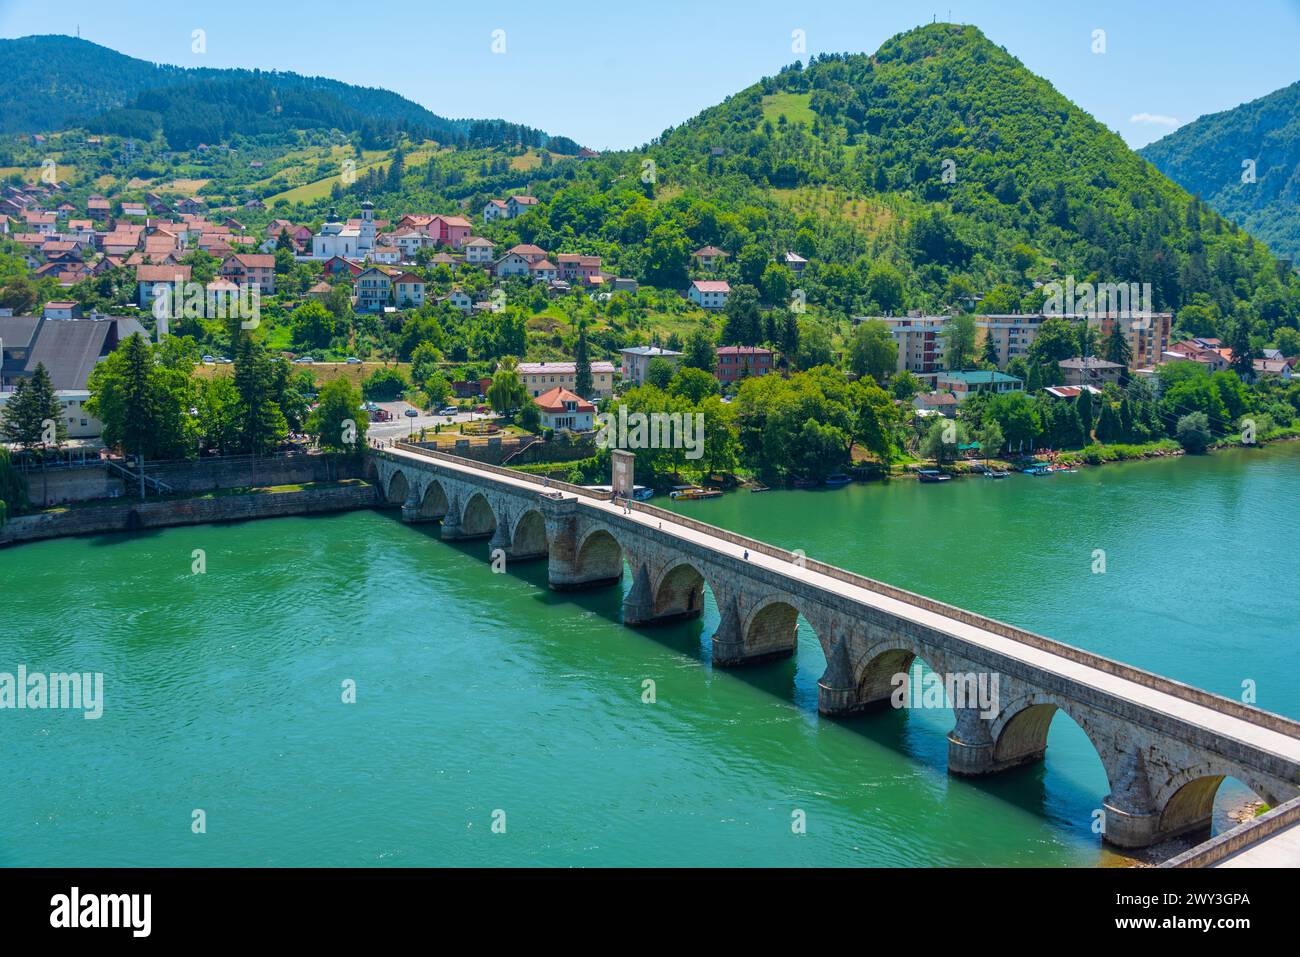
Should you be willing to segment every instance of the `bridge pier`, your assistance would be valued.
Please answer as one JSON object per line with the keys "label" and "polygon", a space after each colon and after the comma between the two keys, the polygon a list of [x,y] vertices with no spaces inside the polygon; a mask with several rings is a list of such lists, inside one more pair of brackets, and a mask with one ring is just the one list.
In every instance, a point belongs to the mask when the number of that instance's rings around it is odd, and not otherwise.
{"label": "bridge pier", "polygon": [[437,520],[431,516],[425,516],[421,514],[421,502],[417,495],[417,490],[413,487],[409,495],[401,504],[401,520],[405,523],[411,524]]}
{"label": "bridge pier", "polygon": [[956,719],[955,727],[948,735],[948,767],[950,773],[960,776],[976,777],[996,773],[1023,762],[1000,762],[996,757],[996,743],[992,737],[990,720],[982,716],[977,709],[970,707],[954,708]]}
{"label": "bridge pier", "polygon": [[461,506],[459,495],[453,493],[450,498],[447,511],[442,520],[441,536],[442,540],[458,540],[461,536]]}
{"label": "bridge pier", "polygon": [[611,554],[588,561],[585,565],[580,562],[577,526],[577,502],[573,499],[544,499],[540,503],[545,522],[549,546],[548,585],[552,590],[561,591],[583,590],[616,584],[622,577],[622,557],[616,543],[612,543]]}
{"label": "bridge pier", "polygon": [[835,644],[828,659],[826,669],[818,683],[818,710],[820,714],[832,717],[843,717],[883,707],[889,703],[889,693],[882,696],[867,696],[855,677],[849,646],[849,636],[842,636]]}
{"label": "bridge pier", "polygon": [[509,550],[512,545],[507,515],[502,515],[499,519],[489,541],[489,553],[494,553],[498,548],[509,558]]}
{"label": "bridge pier", "polygon": [[634,572],[632,586],[623,602],[623,621],[625,625],[637,626],[655,623],[654,607],[648,568],[644,563],[638,563]]}

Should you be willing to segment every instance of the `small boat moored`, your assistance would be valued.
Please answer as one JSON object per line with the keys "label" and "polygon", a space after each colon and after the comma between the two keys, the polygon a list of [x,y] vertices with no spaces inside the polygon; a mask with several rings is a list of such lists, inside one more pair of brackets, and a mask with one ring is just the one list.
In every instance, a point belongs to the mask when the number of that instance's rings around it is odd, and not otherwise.
{"label": "small boat moored", "polygon": [[953,476],[936,469],[924,469],[918,471],[918,475],[921,482],[926,483],[932,483],[950,481]]}
{"label": "small boat moored", "polygon": [[839,487],[848,484],[852,481],[851,476],[840,473],[826,477],[825,482],[826,486]]}
{"label": "small boat moored", "polygon": [[696,486],[676,486],[670,494],[670,500],[697,500],[721,497],[723,493],[720,489],[712,488],[703,488]]}

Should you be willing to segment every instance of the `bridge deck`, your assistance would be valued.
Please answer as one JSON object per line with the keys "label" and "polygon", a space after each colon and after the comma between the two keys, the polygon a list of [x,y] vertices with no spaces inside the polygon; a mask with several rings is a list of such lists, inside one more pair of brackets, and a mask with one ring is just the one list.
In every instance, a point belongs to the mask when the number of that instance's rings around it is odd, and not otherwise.
{"label": "bridge deck", "polygon": [[[1017,659],[1042,670],[1104,692],[1140,708],[1163,713],[1300,764],[1300,739],[1138,682],[1021,642],[862,586],[793,565],[790,561],[750,550],[748,562],[793,580],[801,581],[860,604],[899,617],[908,618],[974,646]],[[551,492],[566,499],[576,499],[581,507],[599,512],[618,522],[638,524],[648,529],[658,529],[719,555],[743,560],[746,547],[673,521],[668,512],[625,511],[620,504],[565,492]],[[488,474],[493,481],[533,495],[546,491],[533,481],[438,458],[439,467],[480,478]],[[393,453],[419,462],[423,457],[418,453],[392,448]]]}

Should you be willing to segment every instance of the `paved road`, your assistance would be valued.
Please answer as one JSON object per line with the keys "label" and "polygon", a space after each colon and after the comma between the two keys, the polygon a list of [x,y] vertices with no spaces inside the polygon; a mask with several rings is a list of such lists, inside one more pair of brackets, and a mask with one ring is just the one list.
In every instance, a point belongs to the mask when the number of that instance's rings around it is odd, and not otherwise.
{"label": "paved road", "polygon": [[[385,422],[370,422],[367,435],[377,439],[405,439],[422,428],[433,429],[435,425],[442,425],[445,431],[449,424],[464,422],[489,420],[496,418],[495,414],[459,413],[454,416],[441,416],[427,414],[404,401],[375,403],[380,407],[393,413],[395,419]],[[414,409],[421,414],[414,418],[406,417],[405,412],[409,409]]]}

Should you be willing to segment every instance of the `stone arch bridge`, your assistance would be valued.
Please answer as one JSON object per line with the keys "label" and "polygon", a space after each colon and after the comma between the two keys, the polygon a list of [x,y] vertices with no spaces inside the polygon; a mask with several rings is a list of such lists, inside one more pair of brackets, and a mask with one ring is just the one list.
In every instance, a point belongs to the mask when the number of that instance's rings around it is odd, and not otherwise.
{"label": "stone arch bridge", "polygon": [[844,715],[890,704],[896,675],[907,673],[916,659],[973,691],[980,680],[996,684],[995,706],[973,694],[948,698],[955,724],[948,736],[948,768],[956,775],[983,776],[1042,759],[1052,719],[1062,711],[1083,729],[1097,750],[1111,788],[1103,802],[1106,841],[1124,848],[1144,847],[1178,835],[1208,830],[1216,791],[1225,777],[1234,776],[1273,806],[1300,795],[1300,723],[1252,707],[643,503],[614,504],[608,495],[402,443],[371,450],[371,467],[386,499],[408,522],[440,522],[443,539],[481,538],[512,560],[547,559],[550,587],[561,590],[600,587],[632,575],[622,614],[628,625],[649,625],[701,615],[706,585],[712,592],[722,619],[711,641],[715,666],[740,666],[794,654],[799,617],[813,629],[828,663],[819,685],[819,710],[826,715]]}

